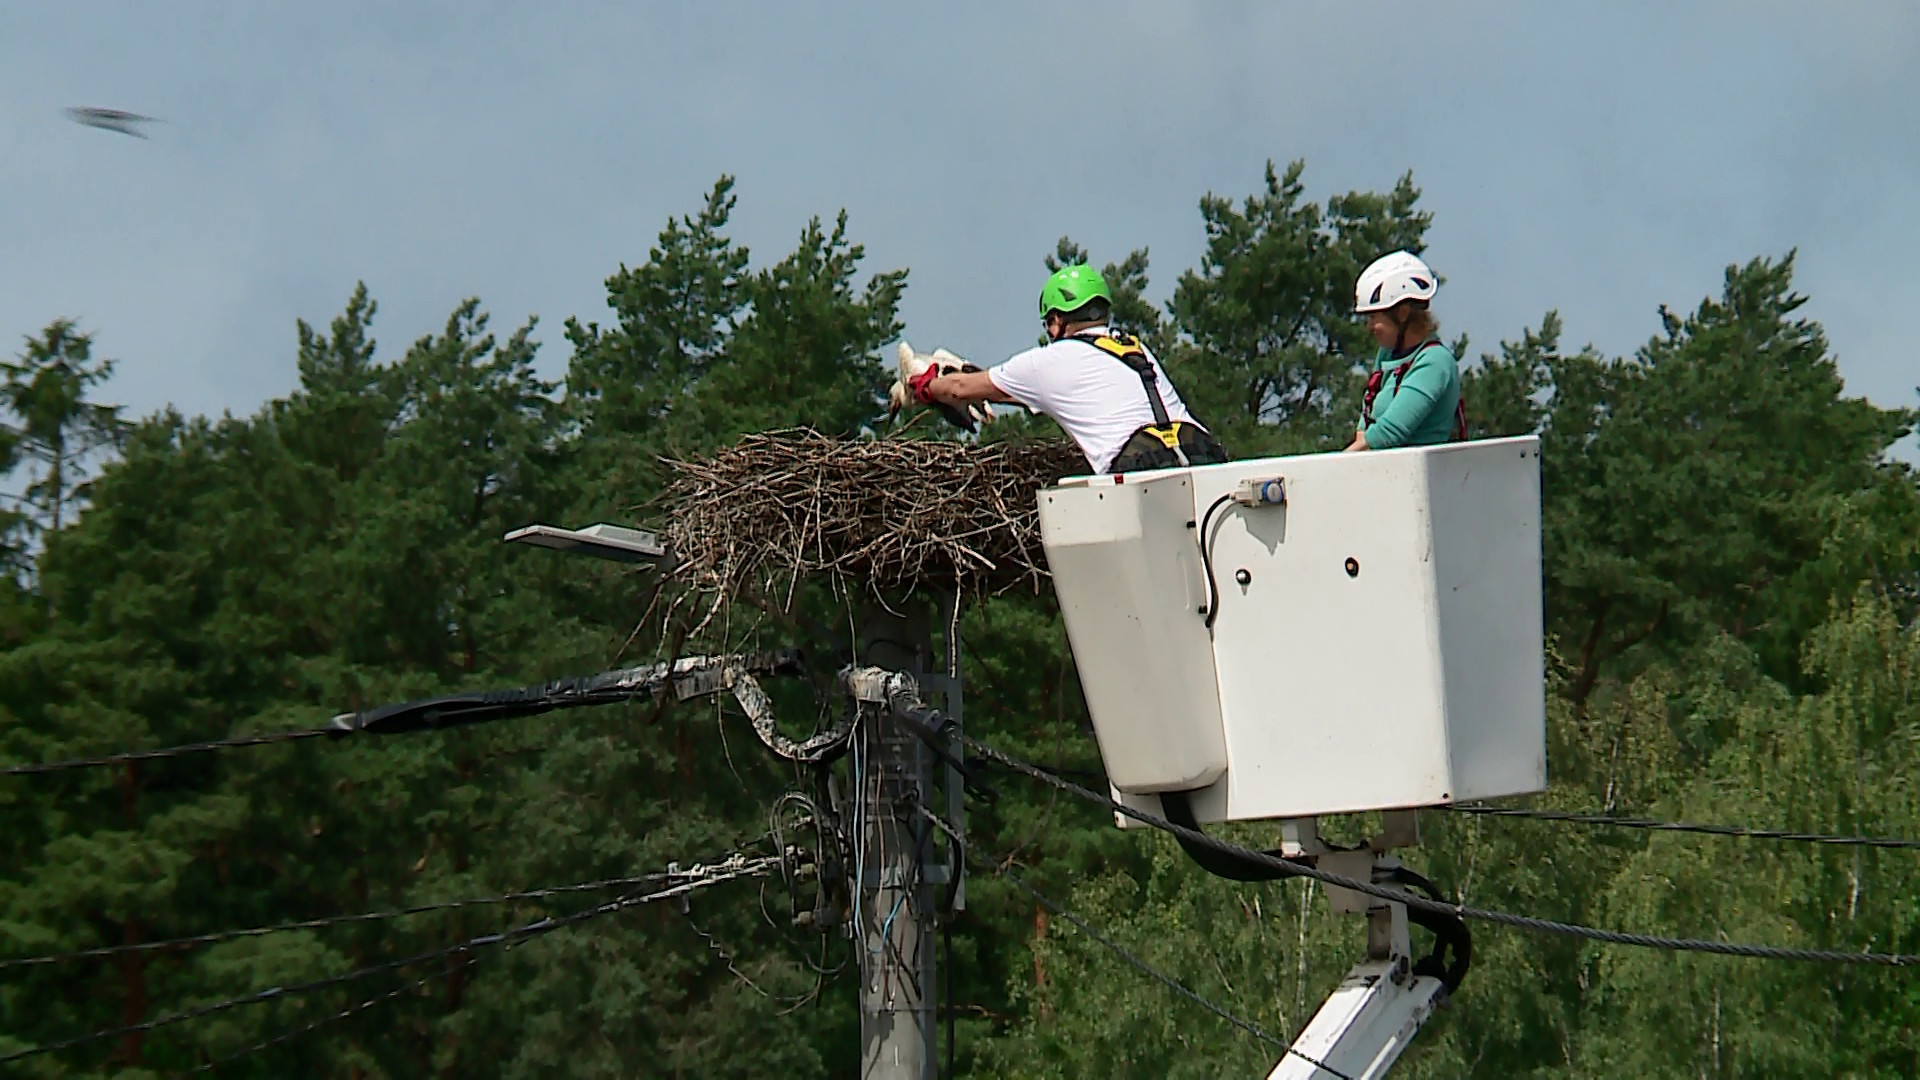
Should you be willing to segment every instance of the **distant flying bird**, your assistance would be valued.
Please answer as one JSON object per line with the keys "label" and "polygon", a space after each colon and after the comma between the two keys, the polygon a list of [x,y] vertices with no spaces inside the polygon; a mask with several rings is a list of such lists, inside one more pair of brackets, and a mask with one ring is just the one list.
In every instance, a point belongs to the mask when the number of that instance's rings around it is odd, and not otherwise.
{"label": "distant flying bird", "polygon": [[73,107],[66,110],[69,118],[82,125],[113,131],[144,139],[146,135],[136,128],[137,124],[154,122],[154,118],[112,109],[84,107]]}

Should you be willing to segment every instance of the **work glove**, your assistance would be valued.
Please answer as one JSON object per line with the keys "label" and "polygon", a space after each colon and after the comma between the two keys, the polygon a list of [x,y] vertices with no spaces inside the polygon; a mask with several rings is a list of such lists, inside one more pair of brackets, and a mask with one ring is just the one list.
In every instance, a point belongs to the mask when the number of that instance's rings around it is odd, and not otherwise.
{"label": "work glove", "polygon": [[932,394],[931,387],[934,380],[951,372],[937,365],[929,365],[923,372],[909,380],[908,385],[915,401],[925,405],[933,405],[938,404]]}

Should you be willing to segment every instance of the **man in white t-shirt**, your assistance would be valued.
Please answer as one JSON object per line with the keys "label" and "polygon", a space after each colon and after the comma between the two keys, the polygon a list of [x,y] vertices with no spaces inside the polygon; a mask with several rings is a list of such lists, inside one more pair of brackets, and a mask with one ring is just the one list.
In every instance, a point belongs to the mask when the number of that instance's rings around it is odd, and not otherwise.
{"label": "man in white t-shirt", "polygon": [[1086,265],[1059,269],[1044,286],[1039,303],[1049,343],[1021,353],[986,371],[944,375],[932,368],[909,386],[918,401],[964,407],[978,402],[1015,403],[1052,417],[1080,447],[1094,473],[1125,472],[1227,461],[1225,449],[1195,420],[1151,353],[1138,340],[1107,328],[1113,298],[1101,274]]}

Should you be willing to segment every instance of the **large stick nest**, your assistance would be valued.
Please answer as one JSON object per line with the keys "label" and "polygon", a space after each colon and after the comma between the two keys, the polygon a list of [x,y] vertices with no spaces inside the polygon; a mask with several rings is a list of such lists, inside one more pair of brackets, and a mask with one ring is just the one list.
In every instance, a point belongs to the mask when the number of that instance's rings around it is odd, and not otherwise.
{"label": "large stick nest", "polygon": [[1036,492],[1066,475],[1085,473],[1086,461],[1071,445],[1059,442],[1012,442],[983,445],[923,440],[838,440],[803,429],[751,435],[703,461],[667,461],[675,476],[658,501],[667,542],[679,561],[675,576],[701,589],[719,593],[716,603],[750,590],[769,597],[787,593],[807,575],[828,575],[838,585],[889,592],[921,585],[980,593],[1001,592],[1024,584],[1039,589],[1047,575],[1038,526]]}

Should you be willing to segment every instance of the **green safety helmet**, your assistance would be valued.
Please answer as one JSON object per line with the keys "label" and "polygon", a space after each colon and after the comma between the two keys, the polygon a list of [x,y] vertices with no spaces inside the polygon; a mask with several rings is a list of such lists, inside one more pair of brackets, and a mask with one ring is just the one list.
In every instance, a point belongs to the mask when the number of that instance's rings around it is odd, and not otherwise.
{"label": "green safety helmet", "polygon": [[1093,300],[1102,299],[1111,304],[1113,297],[1103,276],[1088,265],[1070,265],[1057,270],[1047,281],[1040,295],[1039,306],[1043,317],[1056,312],[1067,313],[1077,310]]}

